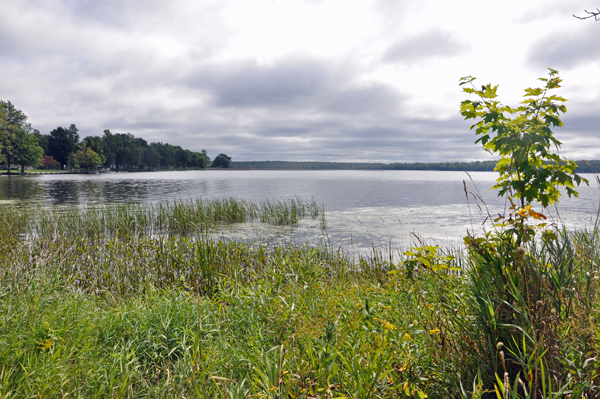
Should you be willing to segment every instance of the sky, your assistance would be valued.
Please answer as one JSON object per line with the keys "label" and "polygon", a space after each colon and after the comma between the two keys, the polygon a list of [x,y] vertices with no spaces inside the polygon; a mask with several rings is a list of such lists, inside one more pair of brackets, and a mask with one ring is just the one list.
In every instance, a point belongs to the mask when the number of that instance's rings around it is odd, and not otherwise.
{"label": "sky", "polygon": [[600,0],[505,0],[501,2],[476,0],[6,0],[0,1],[0,99],[11,102],[28,115],[31,124],[45,134],[59,126],[77,125],[81,137],[102,135],[105,128],[114,133],[130,133],[151,142],[165,142],[195,151],[206,149],[212,158],[223,152],[236,161],[259,160],[367,162],[441,162],[495,159],[483,150],[459,113],[460,101],[470,98],[457,85],[461,76],[474,75],[478,84],[498,84],[500,101],[515,107],[527,87],[538,87],[549,68],[558,69],[564,86],[555,93],[569,99],[563,127],[554,132],[563,144],[559,154],[575,159],[600,159],[600,22],[573,18],[600,7]]}

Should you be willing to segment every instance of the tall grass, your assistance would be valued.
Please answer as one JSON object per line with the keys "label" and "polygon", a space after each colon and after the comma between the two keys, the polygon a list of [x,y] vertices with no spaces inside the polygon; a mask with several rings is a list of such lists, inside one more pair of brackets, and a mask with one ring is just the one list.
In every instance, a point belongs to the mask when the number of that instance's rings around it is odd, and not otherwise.
{"label": "tall grass", "polygon": [[[208,212],[195,202],[146,207],[134,205],[59,211],[24,207],[0,208],[0,398],[126,397],[231,398],[425,398],[598,398],[600,297],[600,256],[598,231],[559,234],[555,240],[528,244],[519,252],[482,245],[454,258],[425,245],[396,262],[379,251],[356,260],[326,248],[290,245],[273,247],[255,243],[214,241],[197,233],[197,223],[177,224],[166,217],[201,220]],[[236,216],[226,220],[240,220],[242,211],[222,200],[211,212]],[[255,210],[259,219],[264,205],[243,206]]]}
{"label": "tall grass", "polygon": [[275,225],[297,225],[302,218],[318,219],[324,212],[313,199],[307,200],[296,198],[274,202],[268,201],[254,202],[229,198],[206,200],[185,200],[166,202],[155,204],[113,204],[94,206],[68,207],[42,207],[24,204],[13,206],[4,206],[0,208],[0,232],[4,238],[18,234],[24,236],[34,235],[40,237],[94,237],[127,236],[131,237],[154,236],[197,236],[223,225],[255,221]]}

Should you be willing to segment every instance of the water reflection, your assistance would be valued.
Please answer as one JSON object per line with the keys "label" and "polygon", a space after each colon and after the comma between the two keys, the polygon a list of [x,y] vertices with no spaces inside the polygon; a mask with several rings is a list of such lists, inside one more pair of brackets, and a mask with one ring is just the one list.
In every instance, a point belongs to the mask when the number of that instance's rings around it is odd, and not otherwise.
{"label": "water reflection", "polygon": [[[233,197],[255,201],[299,197],[303,198],[312,197],[326,208],[327,236],[321,234],[309,223],[291,231],[282,231],[257,225],[239,226],[220,232],[223,236],[232,237],[252,234],[261,239],[291,240],[315,242],[326,240],[334,247],[361,248],[392,245],[397,248],[403,248],[415,241],[414,233],[428,240],[434,240],[442,244],[459,244],[467,229],[480,232],[490,224],[482,225],[488,211],[493,215],[504,212],[508,205],[491,190],[497,174],[485,172],[475,172],[468,175],[461,172],[403,171],[250,171],[212,170],[136,173],[112,173],[100,175],[49,175],[0,177],[0,201],[21,200],[45,204],[69,205],[103,203],[153,203],[183,199]],[[551,220],[571,228],[593,226],[598,208],[598,188],[583,186],[577,199],[563,198],[558,208],[547,210]],[[486,205],[477,204],[472,195],[466,200],[463,181],[469,190],[480,197]],[[594,181],[594,176],[586,176],[590,181]]]}

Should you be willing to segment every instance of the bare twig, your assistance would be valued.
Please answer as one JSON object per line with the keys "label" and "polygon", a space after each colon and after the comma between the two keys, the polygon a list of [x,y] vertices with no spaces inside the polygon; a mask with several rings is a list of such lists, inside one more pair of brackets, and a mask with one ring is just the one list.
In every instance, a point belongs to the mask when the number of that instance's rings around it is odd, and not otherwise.
{"label": "bare twig", "polygon": [[586,10],[583,10],[589,15],[584,17],[580,17],[573,14],[573,18],[574,17],[578,19],[583,20],[593,17],[596,21],[599,21],[600,19],[600,9],[598,8],[597,7],[597,11],[594,11],[590,12]]}

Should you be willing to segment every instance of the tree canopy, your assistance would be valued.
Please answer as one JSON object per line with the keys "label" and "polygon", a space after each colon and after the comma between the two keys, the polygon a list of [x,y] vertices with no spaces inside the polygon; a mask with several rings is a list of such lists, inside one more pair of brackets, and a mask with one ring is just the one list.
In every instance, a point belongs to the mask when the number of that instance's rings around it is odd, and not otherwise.
{"label": "tree canopy", "polygon": [[99,155],[89,147],[85,141],[78,145],[78,150],[75,152],[74,159],[76,163],[79,167],[89,171],[94,169],[101,164],[101,159]]}
{"label": "tree canopy", "polygon": [[51,131],[48,140],[48,147],[49,155],[52,155],[60,164],[62,170],[66,165],[70,155],[76,149],[79,139],[78,129],[75,124],[71,124],[69,128],[59,127]]}
{"label": "tree canopy", "polygon": [[212,165],[213,168],[229,168],[231,165],[231,157],[230,157],[225,154],[221,153],[213,160]]}
{"label": "tree canopy", "polygon": [[10,173],[10,168],[15,162],[21,166],[21,172],[27,166],[32,165],[36,166],[41,163],[43,154],[43,149],[38,145],[38,141],[31,126],[27,121],[27,116],[22,111],[18,109],[9,101],[0,101],[0,161],[7,163],[8,173]]}

